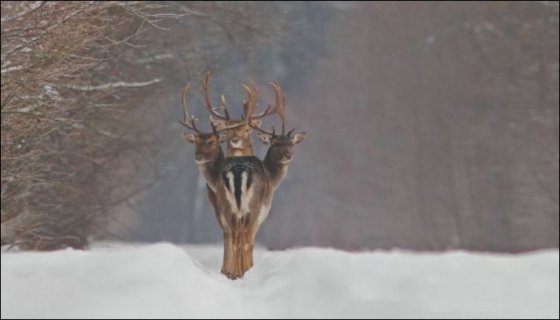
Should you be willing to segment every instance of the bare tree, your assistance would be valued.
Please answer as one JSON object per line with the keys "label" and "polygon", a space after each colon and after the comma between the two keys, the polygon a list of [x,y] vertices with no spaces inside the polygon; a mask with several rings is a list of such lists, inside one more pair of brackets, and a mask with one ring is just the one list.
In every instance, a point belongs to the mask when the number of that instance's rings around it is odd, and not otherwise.
{"label": "bare tree", "polygon": [[[151,129],[155,123],[161,123],[169,113],[153,107],[178,79],[183,80],[211,65],[219,66],[212,58],[213,49],[192,50],[197,37],[185,27],[181,33],[172,33],[170,26],[187,25],[205,29],[204,20],[226,33],[238,28],[252,32],[267,30],[252,23],[251,4],[122,2],[6,2],[2,3],[1,33],[2,37],[1,149],[2,169],[2,242],[16,244],[25,249],[53,249],[66,246],[82,248],[88,244],[88,237],[103,234],[114,217],[115,207],[133,203],[135,197],[155,185],[164,173],[153,164],[164,151],[162,134]],[[231,41],[247,42],[252,40],[229,35]],[[239,19],[243,13],[247,19]]]}

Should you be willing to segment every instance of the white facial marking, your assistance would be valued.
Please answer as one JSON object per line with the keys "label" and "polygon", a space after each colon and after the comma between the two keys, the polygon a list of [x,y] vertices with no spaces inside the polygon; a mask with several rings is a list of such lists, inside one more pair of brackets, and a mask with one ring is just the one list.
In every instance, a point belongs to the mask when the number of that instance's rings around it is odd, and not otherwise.
{"label": "white facial marking", "polygon": [[243,144],[242,139],[240,139],[235,142],[232,140],[230,140],[230,146],[233,148],[237,149],[241,149],[243,146]]}

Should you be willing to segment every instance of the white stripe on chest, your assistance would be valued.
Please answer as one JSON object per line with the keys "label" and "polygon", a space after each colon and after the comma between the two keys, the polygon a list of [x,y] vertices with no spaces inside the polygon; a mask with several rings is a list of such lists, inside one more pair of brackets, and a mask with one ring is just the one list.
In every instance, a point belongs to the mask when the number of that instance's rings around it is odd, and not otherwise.
{"label": "white stripe on chest", "polygon": [[254,191],[253,184],[249,188],[247,187],[248,179],[248,172],[241,172],[241,186],[240,208],[238,208],[235,197],[235,189],[234,176],[232,172],[229,172],[226,174],[228,186],[224,186],[225,195],[230,207],[233,214],[240,218],[250,213],[250,203],[253,197]]}

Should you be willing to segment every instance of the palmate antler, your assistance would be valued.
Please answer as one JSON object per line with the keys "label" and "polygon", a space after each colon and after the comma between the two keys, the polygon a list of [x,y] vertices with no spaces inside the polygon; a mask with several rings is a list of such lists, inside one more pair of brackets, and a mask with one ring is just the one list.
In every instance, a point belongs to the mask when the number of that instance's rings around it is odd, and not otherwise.
{"label": "palmate antler", "polygon": [[280,86],[277,82],[271,82],[270,84],[272,85],[275,92],[276,101],[276,105],[274,109],[281,119],[282,125],[282,135],[284,134],[285,130],[285,95],[282,90]]}
{"label": "palmate antler", "polygon": [[[211,76],[211,73],[208,71],[205,76],[205,78],[202,84],[205,95],[205,106],[206,110],[216,117],[222,120],[229,120],[230,118],[229,113],[226,106],[225,97],[221,94],[221,106],[217,109],[213,107],[211,102],[209,90],[209,84]],[[216,110],[224,110],[224,115],[219,114]]]}
{"label": "palmate antler", "polygon": [[196,126],[196,121],[197,123],[198,119],[191,115],[189,115],[187,105],[187,99],[186,99],[188,92],[190,88],[190,82],[188,82],[185,86],[182,93],[182,97],[181,101],[183,109],[183,119],[180,120],[180,123],[189,129],[190,129],[198,133],[200,133],[200,132]]}
{"label": "palmate antler", "polygon": [[[192,115],[189,115],[187,104],[187,98],[188,92],[190,88],[190,81],[185,86],[182,93],[182,97],[181,101],[183,109],[183,118],[179,120],[181,124],[189,129],[194,131],[197,133],[201,133],[199,129],[197,128],[196,123],[199,120]],[[233,129],[244,125],[244,123],[238,123],[233,125],[227,126],[218,130],[217,130],[213,124],[211,124],[213,132],[217,134],[227,130]]]}
{"label": "palmate antler", "polygon": [[[271,109],[270,104],[265,111],[259,117],[270,114],[276,113],[280,117],[282,125],[282,130],[281,134],[284,135],[285,131],[285,96],[280,85],[276,82],[272,82],[270,83],[273,88],[275,92],[275,106]],[[253,124],[252,121],[249,121],[251,126],[255,129],[263,133],[273,136],[275,136],[275,131],[273,126],[272,132],[267,131]],[[287,135],[290,136],[294,129],[291,129]],[[257,119],[255,116],[249,118],[252,120]]]}
{"label": "palmate antler", "polygon": [[[242,84],[247,94],[247,98],[243,103],[244,116],[236,122],[243,119],[246,124],[250,120],[256,120],[281,111],[279,101],[284,101],[284,100],[280,86],[276,83],[270,83],[272,84],[277,95],[276,100],[277,100],[276,107],[272,108],[269,104],[267,107],[262,113],[254,115],[258,97],[258,90],[256,85],[252,82],[249,84]],[[205,73],[205,78],[202,84],[205,95],[205,109],[213,116],[221,120],[226,121],[231,120],[226,104],[225,97],[221,94],[221,104],[219,108],[215,108],[211,102],[209,85],[211,76],[209,71]],[[223,110],[224,114],[220,114],[217,110]],[[279,115],[283,118],[283,114]]]}
{"label": "palmate antler", "polygon": [[[283,112],[282,107],[278,99],[278,94],[277,99],[276,105],[273,109],[269,104],[267,107],[262,113],[256,115],[252,115],[255,110],[256,101],[258,96],[258,91],[256,85],[252,82],[250,86],[243,84],[243,86],[247,92],[248,99],[244,101],[244,109],[245,113],[244,115],[244,119],[248,120],[253,120],[260,119],[266,116],[271,115],[275,113]],[[277,83],[271,83],[275,87],[275,91],[280,90],[281,95],[281,89]],[[282,115],[278,114],[283,118],[283,113]]]}

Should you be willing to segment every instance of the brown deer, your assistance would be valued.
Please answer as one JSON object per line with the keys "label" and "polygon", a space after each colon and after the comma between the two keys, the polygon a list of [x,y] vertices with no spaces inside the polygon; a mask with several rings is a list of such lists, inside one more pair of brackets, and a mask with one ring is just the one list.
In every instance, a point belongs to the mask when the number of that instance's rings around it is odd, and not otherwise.
{"label": "brown deer", "polygon": [[278,113],[282,121],[282,135],[276,135],[261,129],[252,120],[252,114],[254,110],[256,89],[247,87],[246,90],[253,93],[245,104],[245,112],[248,116],[247,122],[250,126],[264,133],[260,137],[263,142],[271,144],[264,161],[252,156],[225,157],[220,147],[220,142],[226,140],[228,130],[236,129],[247,123],[239,121],[217,130],[213,124],[213,133],[201,133],[196,126],[196,118],[188,115],[186,99],[189,87],[188,83],[183,91],[182,103],[183,107],[183,119],[180,123],[195,132],[184,134],[187,140],[195,145],[195,158],[200,170],[207,182],[208,196],[219,224],[223,231],[224,241],[224,254],[222,268],[222,272],[232,279],[240,278],[253,264],[253,251],[256,233],[268,214],[274,191],[278,186],[286,174],[288,165],[292,160],[292,147],[303,139],[305,133],[291,135],[292,130],[285,136],[284,131],[284,113],[285,99],[282,95],[281,89],[278,84],[273,84],[276,96],[276,105],[272,111],[270,105],[262,114]]}
{"label": "brown deer", "polygon": [[[293,130],[285,134],[285,98],[279,85],[272,83],[276,96],[276,104],[272,112],[279,114],[282,121],[282,131],[280,135],[261,129],[249,119],[249,125],[262,133],[259,137],[265,144],[269,142],[270,146],[263,161],[253,156],[235,157],[228,157],[222,173],[222,181],[218,183],[216,195],[220,206],[220,214],[229,219],[225,222],[229,225],[231,240],[223,242],[228,246],[224,250],[231,253],[226,254],[226,273],[233,279],[240,277],[253,266],[253,249],[257,232],[269,213],[274,192],[286,175],[289,165],[293,159],[293,147],[304,139],[306,133],[299,133],[292,135]],[[250,105],[247,111],[250,115],[253,111]]]}
{"label": "brown deer", "polygon": [[[224,256],[222,268],[222,272],[231,278],[235,278],[239,276],[239,271],[230,271],[236,263],[240,266],[241,256],[236,252],[234,252],[232,242],[234,238],[239,240],[239,232],[231,232],[240,229],[235,228],[230,217],[232,210],[228,210],[229,203],[217,195],[225,184],[232,189],[236,186],[231,186],[229,182],[221,179],[222,175],[226,177],[233,175],[238,171],[232,164],[232,161],[227,161],[219,144],[227,139],[229,130],[234,130],[247,124],[242,121],[234,121],[218,130],[212,123],[212,133],[204,133],[199,130],[196,125],[197,119],[188,113],[187,98],[188,92],[191,84],[187,83],[184,88],[182,96],[183,118],[180,122],[186,127],[194,132],[185,133],[184,138],[195,145],[195,160],[198,165],[200,171],[207,183],[207,188],[208,198],[218,222],[223,232],[224,240]],[[255,99],[250,99],[250,109],[245,109],[252,114]],[[236,204],[240,203],[240,194],[241,190],[238,186],[236,194],[237,200]],[[257,160],[256,167],[261,167],[260,162],[256,157],[238,157],[238,159],[253,158]],[[258,179],[263,175],[260,171],[254,181],[258,183]],[[202,86],[207,88],[208,76]],[[261,117],[265,114],[263,113],[254,117]],[[234,180],[239,184],[239,179]],[[210,105],[209,111],[213,110]]]}
{"label": "brown deer", "polygon": [[267,218],[273,194],[285,177],[287,173],[289,165],[293,160],[293,149],[295,145],[300,143],[306,136],[305,132],[293,134],[294,129],[290,130],[286,135],[285,130],[285,96],[282,92],[281,86],[274,82],[271,84],[274,88],[276,99],[276,106],[274,110],[281,119],[282,129],[281,134],[277,135],[273,127],[272,132],[269,132],[257,126],[250,125],[258,131],[257,135],[262,143],[270,145],[262,162],[264,168],[267,176],[269,186],[271,187],[270,201],[265,201],[258,219],[257,227],[252,236],[252,241],[254,242],[255,235],[263,221]]}
{"label": "brown deer", "polygon": [[[221,94],[221,104],[219,108],[214,108],[211,101],[209,85],[211,74],[207,71],[203,84],[203,88],[205,95],[205,107],[210,114],[210,122],[219,130],[227,127],[231,127],[240,124],[240,125],[228,130],[226,155],[229,157],[242,156],[254,156],[253,144],[251,134],[253,129],[249,124],[248,118],[252,119],[253,125],[260,126],[262,118],[275,112],[269,108],[259,115],[252,115],[258,96],[258,90],[254,84],[247,85],[243,84],[248,96],[243,105],[244,109],[244,114],[242,118],[238,119],[232,119],[229,114],[224,96]],[[218,110],[223,110],[223,114],[219,114]]]}
{"label": "brown deer", "polygon": [[[224,223],[225,217],[221,216],[215,193],[220,176],[221,171],[225,165],[226,159],[220,144],[227,139],[227,130],[238,127],[243,124],[238,124],[218,130],[212,125],[212,133],[204,133],[199,130],[196,125],[197,119],[188,113],[186,99],[191,83],[187,83],[184,88],[182,96],[183,118],[180,122],[187,128],[193,131],[184,134],[184,138],[189,142],[195,144],[195,160],[201,173],[207,182],[207,189],[208,197],[214,211],[217,220],[224,233],[224,240],[232,238],[225,235],[229,233],[228,225]],[[221,272],[225,273],[225,256]]]}

